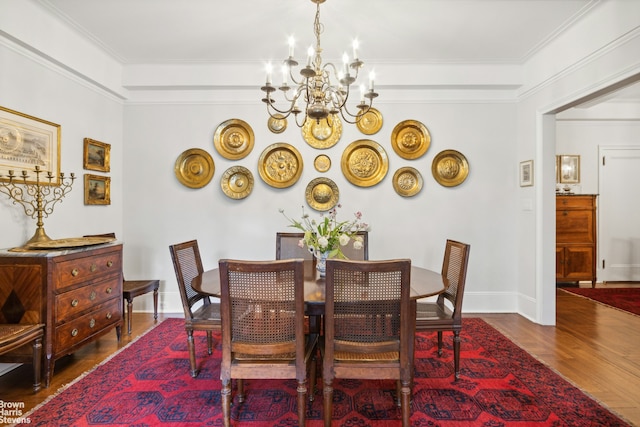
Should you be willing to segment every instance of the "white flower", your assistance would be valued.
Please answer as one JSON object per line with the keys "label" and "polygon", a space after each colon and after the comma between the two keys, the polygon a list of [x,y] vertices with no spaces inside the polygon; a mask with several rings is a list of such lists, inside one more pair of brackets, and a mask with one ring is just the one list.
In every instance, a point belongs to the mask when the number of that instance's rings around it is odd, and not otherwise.
{"label": "white flower", "polygon": [[298,242],[298,247],[303,248],[304,248],[305,244],[305,243],[304,239],[300,239]]}
{"label": "white flower", "polygon": [[321,248],[325,248],[327,247],[329,243],[328,239],[324,236],[320,236],[318,239],[318,246]]}
{"label": "white flower", "polygon": [[339,237],[339,242],[341,246],[344,246],[348,244],[350,240],[350,237],[346,234],[341,234]]}
{"label": "white flower", "polygon": [[363,244],[361,240],[357,239],[359,240],[355,240],[353,245],[354,249],[359,250],[363,248]]}

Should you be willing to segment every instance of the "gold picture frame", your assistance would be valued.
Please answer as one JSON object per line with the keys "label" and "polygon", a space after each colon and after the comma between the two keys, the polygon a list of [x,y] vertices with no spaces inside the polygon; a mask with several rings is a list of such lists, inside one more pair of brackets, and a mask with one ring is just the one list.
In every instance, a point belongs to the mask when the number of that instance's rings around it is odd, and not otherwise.
{"label": "gold picture frame", "polygon": [[[37,165],[43,172],[52,172],[53,178],[50,184],[60,186],[60,154],[61,126],[57,124],[0,106],[0,175],[6,175],[7,170],[15,170],[17,174],[21,175],[21,171],[34,172]],[[28,173],[27,183],[35,183],[36,173]],[[7,178],[0,178],[0,181],[7,181]]]}
{"label": "gold picture frame", "polygon": [[526,161],[520,162],[519,174],[520,180],[520,186],[523,187],[529,186],[533,186],[533,160],[528,160]]}
{"label": "gold picture frame", "polygon": [[110,172],[110,144],[109,144],[88,138],[84,138],[83,168],[86,170],[91,170],[105,172]]}
{"label": "gold picture frame", "polygon": [[559,182],[566,184],[575,184],[580,183],[580,155],[560,155],[559,157],[558,166]]}
{"label": "gold picture frame", "polygon": [[84,174],[84,201],[85,205],[110,205],[110,177],[88,174]]}

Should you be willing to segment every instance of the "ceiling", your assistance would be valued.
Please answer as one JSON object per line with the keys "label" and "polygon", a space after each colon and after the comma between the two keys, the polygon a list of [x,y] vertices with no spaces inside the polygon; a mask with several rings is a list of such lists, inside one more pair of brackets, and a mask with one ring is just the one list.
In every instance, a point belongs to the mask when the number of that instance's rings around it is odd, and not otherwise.
{"label": "ceiling", "polygon": [[[411,63],[522,64],[549,41],[598,4],[599,0],[366,0],[326,0],[320,7],[320,22],[325,26],[321,38],[324,59],[336,62],[345,51],[351,55],[350,44],[355,37],[360,41],[359,57],[369,65]],[[296,40],[295,58],[302,60],[308,46],[314,44],[313,25],[316,5],[309,0],[37,0],[123,64],[153,63],[252,62],[281,61],[287,54],[287,40],[292,34]],[[631,95],[619,93],[640,100],[640,88]]]}

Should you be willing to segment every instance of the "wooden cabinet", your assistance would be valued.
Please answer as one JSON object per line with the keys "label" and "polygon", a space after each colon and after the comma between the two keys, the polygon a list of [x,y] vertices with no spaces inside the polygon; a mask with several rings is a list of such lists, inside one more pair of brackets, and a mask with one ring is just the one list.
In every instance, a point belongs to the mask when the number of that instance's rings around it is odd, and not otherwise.
{"label": "wooden cabinet", "polygon": [[[55,360],[72,352],[115,328],[119,340],[123,323],[122,308],[122,245],[118,243],[71,250],[48,252],[20,252],[0,251],[0,323],[42,323],[46,324],[43,345],[43,356],[45,384],[49,385],[53,373]],[[1,357],[0,361],[27,362],[30,353],[20,349]]]}
{"label": "wooden cabinet", "polygon": [[596,281],[596,258],[597,254],[596,245],[597,236],[596,219],[596,195],[557,195],[556,200],[556,282],[567,282],[591,281],[594,288]]}

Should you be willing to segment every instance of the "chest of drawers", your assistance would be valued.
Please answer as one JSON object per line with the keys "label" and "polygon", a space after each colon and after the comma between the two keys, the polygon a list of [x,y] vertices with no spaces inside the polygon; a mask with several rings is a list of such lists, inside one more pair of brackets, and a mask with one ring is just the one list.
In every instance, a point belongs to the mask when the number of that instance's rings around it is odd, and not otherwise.
{"label": "chest of drawers", "polygon": [[[0,323],[45,323],[43,346],[44,381],[47,387],[53,374],[55,361],[114,329],[119,340],[123,323],[122,310],[122,245],[118,243],[71,250],[37,253],[0,251]],[[1,361],[23,362],[28,361],[29,353],[17,351],[2,357]]]}
{"label": "chest of drawers", "polygon": [[597,238],[596,215],[596,195],[558,195],[556,199],[556,282],[567,282],[591,281],[594,288],[596,282]]}

